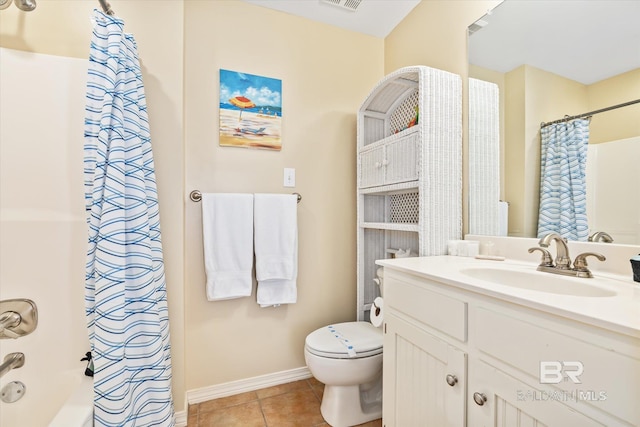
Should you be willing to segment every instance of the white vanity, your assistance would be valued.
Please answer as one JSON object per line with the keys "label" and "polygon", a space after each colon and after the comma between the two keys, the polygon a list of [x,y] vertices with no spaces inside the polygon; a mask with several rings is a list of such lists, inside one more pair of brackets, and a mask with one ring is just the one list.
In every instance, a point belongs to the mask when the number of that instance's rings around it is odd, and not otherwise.
{"label": "white vanity", "polygon": [[385,292],[383,425],[387,427],[464,426],[549,426],[572,427],[640,425],[640,286],[630,278],[600,273],[593,279],[565,277],[536,271],[536,263],[516,261],[487,261],[461,257],[439,256],[378,261],[385,269]]}

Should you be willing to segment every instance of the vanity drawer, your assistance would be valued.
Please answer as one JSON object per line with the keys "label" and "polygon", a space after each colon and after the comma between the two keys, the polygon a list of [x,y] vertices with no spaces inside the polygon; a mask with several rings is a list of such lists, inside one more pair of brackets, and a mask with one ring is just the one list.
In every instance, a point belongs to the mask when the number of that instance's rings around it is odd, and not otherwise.
{"label": "vanity drawer", "polygon": [[473,324],[470,333],[477,348],[481,351],[511,366],[523,371],[532,377],[543,386],[558,388],[564,392],[560,397],[579,404],[587,404],[636,425],[640,418],[640,407],[637,403],[637,398],[640,394],[640,352],[624,354],[599,346],[597,342],[586,342],[572,336],[572,329],[562,322],[540,321],[524,316],[513,316],[482,307],[476,307],[472,316]]}
{"label": "vanity drawer", "polygon": [[429,289],[422,283],[408,278],[401,280],[394,278],[385,280],[384,296],[385,310],[392,310],[410,317],[420,323],[444,333],[462,342],[467,340],[467,303]]}

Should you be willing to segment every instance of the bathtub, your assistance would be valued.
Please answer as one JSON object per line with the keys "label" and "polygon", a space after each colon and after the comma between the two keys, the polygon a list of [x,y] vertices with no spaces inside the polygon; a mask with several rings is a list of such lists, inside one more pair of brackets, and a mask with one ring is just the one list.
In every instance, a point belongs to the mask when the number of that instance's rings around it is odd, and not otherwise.
{"label": "bathtub", "polygon": [[51,427],[89,427],[93,426],[93,378],[85,376],[82,372],[75,375],[77,384],[75,389],[71,390],[71,393],[48,426]]}

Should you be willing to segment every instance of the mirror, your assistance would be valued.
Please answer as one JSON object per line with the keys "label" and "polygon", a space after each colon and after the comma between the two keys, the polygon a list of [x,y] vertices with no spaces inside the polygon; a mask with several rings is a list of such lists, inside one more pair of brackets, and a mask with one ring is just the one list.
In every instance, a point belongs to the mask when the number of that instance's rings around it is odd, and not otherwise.
{"label": "mirror", "polygon": [[540,139],[541,124],[596,111],[636,100],[633,104],[592,115],[588,126],[589,137],[586,172],[586,206],[589,236],[597,231],[609,233],[617,244],[640,244],[640,131],[640,26],[636,22],[640,12],[640,1],[609,0],[567,1],[562,0],[546,1],[506,0],[469,27],[469,233],[521,237],[536,237],[538,228],[541,144]]}

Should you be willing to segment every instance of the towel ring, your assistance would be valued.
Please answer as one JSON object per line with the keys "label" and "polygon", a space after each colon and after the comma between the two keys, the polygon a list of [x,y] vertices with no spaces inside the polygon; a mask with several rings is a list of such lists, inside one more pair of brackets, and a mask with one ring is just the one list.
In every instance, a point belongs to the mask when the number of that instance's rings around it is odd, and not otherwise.
{"label": "towel ring", "polygon": [[[196,202],[200,202],[202,199],[202,193],[198,190],[194,190],[190,192],[189,197],[191,201]],[[301,203],[302,197],[299,193],[295,192],[291,194],[298,196],[297,197],[297,203]]]}

